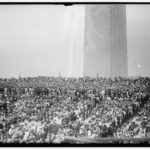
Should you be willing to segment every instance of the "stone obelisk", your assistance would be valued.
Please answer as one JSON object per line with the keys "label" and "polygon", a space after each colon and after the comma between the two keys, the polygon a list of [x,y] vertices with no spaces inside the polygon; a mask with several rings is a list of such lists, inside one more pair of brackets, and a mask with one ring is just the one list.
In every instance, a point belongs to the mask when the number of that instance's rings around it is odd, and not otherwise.
{"label": "stone obelisk", "polygon": [[127,60],[127,53],[126,20],[126,8],[125,4],[101,4],[97,5],[86,5],[85,8],[85,24],[84,45],[83,72],[83,76],[87,76],[96,77],[97,75],[100,77],[127,77],[128,73]]}

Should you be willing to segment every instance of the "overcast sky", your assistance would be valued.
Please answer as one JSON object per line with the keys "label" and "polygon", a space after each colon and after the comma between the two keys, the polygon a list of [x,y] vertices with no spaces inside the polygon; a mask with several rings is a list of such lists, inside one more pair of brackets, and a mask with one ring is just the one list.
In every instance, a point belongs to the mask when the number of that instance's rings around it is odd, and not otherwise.
{"label": "overcast sky", "polygon": [[[69,76],[71,73],[75,76],[82,73],[82,59],[83,55],[84,15],[84,5],[80,5],[68,7],[61,5],[53,6],[55,5],[0,5],[0,73],[0,77],[18,77],[20,72],[22,76],[36,76],[40,75],[49,76],[58,76],[59,72],[64,76]],[[150,68],[149,70],[150,59],[150,5],[127,5],[126,9],[127,17],[127,31],[128,53],[128,64],[129,76],[133,76],[139,74],[139,72],[144,76],[150,76]],[[138,69],[135,62],[139,63],[142,67]],[[72,70],[72,66],[76,65],[74,70]]]}

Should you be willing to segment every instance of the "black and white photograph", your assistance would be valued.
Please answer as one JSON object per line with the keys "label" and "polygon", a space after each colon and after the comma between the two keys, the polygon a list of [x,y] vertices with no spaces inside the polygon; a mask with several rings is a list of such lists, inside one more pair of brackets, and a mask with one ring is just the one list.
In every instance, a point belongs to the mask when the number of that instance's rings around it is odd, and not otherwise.
{"label": "black and white photograph", "polygon": [[64,3],[23,3],[0,3],[0,146],[14,145],[23,146],[33,145],[36,146],[51,146],[55,145],[78,146],[92,145],[93,146],[119,146],[150,145],[150,3]]}

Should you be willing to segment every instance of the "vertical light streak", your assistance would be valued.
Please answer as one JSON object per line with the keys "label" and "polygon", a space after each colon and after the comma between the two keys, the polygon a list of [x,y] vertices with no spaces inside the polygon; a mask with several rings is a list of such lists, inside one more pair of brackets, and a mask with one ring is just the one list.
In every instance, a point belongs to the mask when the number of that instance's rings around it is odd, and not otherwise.
{"label": "vertical light streak", "polygon": [[72,25],[72,32],[70,44],[70,54],[69,72],[69,76],[72,77],[81,77],[83,74],[83,53],[84,37],[84,17],[85,13],[84,6],[75,6],[72,8],[73,10],[72,18],[73,16]]}
{"label": "vertical light streak", "polygon": [[[72,17],[73,21],[72,19],[71,29],[72,27],[71,31],[72,33],[70,41],[70,47],[69,52],[70,50],[69,61],[69,71],[68,69],[69,72],[68,74],[70,78],[71,77],[73,76],[73,68],[74,68],[73,64],[74,66],[73,61],[73,57],[75,57],[74,54],[74,42],[76,35],[76,19],[77,13],[75,12],[73,12]],[[72,11],[74,11],[74,7],[73,6]]]}
{"label": "vertical light streak", "polygon": [[74,5],[76,6],[70,6],[65,8],[65,12],[62,20],[63,22],[61,28],[62,28],[61,33],[61,39],[62,43],[64,43],[62,48],[64,51],[64,53],[68,53],[67,55],[65,54],[67,60],[64,62],[67,62],[66,67],[67,71],[65,74],[65,76],[70,77],[81,77],[83,74],[83,54],[84,36],[84,6],[78,6]]}
{"label": "vertical light streak", "polygon": [[62,19],[61,30],[60,37],[61,35],[60,50],[61,48],[64,52],[64,56],[65,55],[67,60],[64,61],[66,67],[65,68],[65,72],[63,68],[64,73],[63,71],[63,76],[65,76],[69,77],[69,73],[68,69],[69,71],[70,57],[70,43],[69,45],[71,37],[72,25],[72,7],[65,7],[64,10],[64,14]]}
{"label": "vertical light streak", "polygon": [[81,49],[81,60],[80,69],[79,76],[82,77],[83,77],[83,72],[84,58],[84,36],[85,32],[84,34],[85,28],[85,6],[81,7],[81,8],[83,12],[82,13],[82,17],[81,15],[82,19],[82,25],[81,23],[82,27],[82,32],[83,30],[81,42],[83,43]]}

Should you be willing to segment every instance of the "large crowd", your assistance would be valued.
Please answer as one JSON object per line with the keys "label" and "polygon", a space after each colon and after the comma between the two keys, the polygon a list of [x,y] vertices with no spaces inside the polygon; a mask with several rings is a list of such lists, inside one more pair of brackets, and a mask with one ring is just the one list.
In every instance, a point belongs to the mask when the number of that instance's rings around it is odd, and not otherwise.
{"label": "large crowd", "polygon": [[32,77],[28,78],[21,78],[17,79],[13,78],[9,79],[0,79],[0,142],[7,143],[59,143],[63,141],[66,136],[78,138],[79,137],[86,137],[94,139],[97,138],[110,137],[114,138],[118,137],[150,137],[150,131],[149,123],[150,119],[150,102],[149,98],[150,88],[150,78],[141,77],[137,78],[113,78],[115,79],[107,78],[94,78],[86,77],[82,78],[42,77]]}

